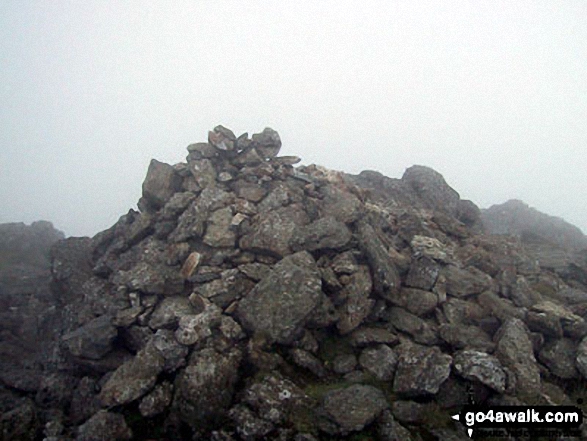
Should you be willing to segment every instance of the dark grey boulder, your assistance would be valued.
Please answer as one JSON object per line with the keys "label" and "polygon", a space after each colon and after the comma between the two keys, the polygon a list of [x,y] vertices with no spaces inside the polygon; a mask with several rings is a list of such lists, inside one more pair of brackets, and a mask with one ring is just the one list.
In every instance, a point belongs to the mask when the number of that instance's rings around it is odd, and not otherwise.
{"label": "dark grey boulder", "polygon": [[505,392],[507,378],[506,373],[498,359],[494,356],[483,352],[472,350],[466,350],[455,353],[453,364],[455,371],[464,378],[470,380],[479,382],[502,394]]}
{"label": "dark grey boulder", "polygon": [[305,226],[300,226],[295,229],[290,241],[291,249],[297,251],[303,250],[312,251],[330,249],[334,250],[342,248],[348,244],[352,237],[352,233],[344,223],[336,220],[334,217],[327,216],[319,219]]}
{"label": "dark grey boulder", "polygon": [[402,344],[398,349],[399,355],[399,359],[394,381],[393,388],[396,393],[412,396],[416,396],[436,394],[444,381],[446,381],[449,375],[452,362],[452,357],[442,353],[438,347],[429,347],[413,344]]}
{"label": "dark grey boulder", "polygon": [[102,410],[97,413],[79,427],[76,439],[76,441],[119,441],[132,439],[132,432],[125,421],[124,416],[120,414]]}
{"label": "dark grey boulder", "polygon": [[143,197],[152,209],[157,210],[164,206],[167,201],[173,196],[173,194],[179,191],[182,183],[182,179],[170,165],[152,159],[149,165],[146,178],[143,183],[142,188]]}
{"label": "dark grey boulder", "polygon": [[252,334],[262,334],[266,336],[268,341],[286,344],[290,343],[300,334],[303,327],[316,307],[321,304],[324,295],[321,290],[321,279],[314,260],[308,252],[300,252],[286,257],[277,263],[269,275],[259,282],[251,292],[240,301],[236,314],[243,327]]}
{"label": "dark grey boulder", "polygon": [[398,362],[398,357],[394,351],[388,346],[383,344],[378,346],[366,348],[361,353],[359,360],[361,367],[381,381],[392,381]]}
{"label": "dark grey boulder", "polygon": [[112,317],[105,315],[92,320],[76,330],[63,336],[62,339],[63,343],[69,352],[74,356],[79,357],[97,360],[101,358],[111,351],[114,340],[118,335],[117,330],[112,323]]}

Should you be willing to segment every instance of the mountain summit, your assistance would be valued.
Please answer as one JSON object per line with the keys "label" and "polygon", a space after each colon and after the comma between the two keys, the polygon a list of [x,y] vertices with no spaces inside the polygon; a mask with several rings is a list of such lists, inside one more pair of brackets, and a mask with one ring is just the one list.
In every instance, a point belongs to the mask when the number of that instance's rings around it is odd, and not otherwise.
{"label": "mountain summit", "polygon": [[137,208],[123,215],[115,225],[91,238],[66,238],[51,247],[51,333],[40,333],[29,349],[34,361],[22,360],[8,341],[32,319],[23,305],[4,313],[0,402],[2,439],[91,440],[257,440],[379,439],[383,440],[468,439],[464,426],[450,417],[472,401],[482,405],[567,404],[577,399],[577,387],[587,376],[587,252],[560,240],[555,254],[546,237],[487,234],[484,226],[492,211],[482,213],[473,202],[461,199],[438,172],[423,166],[410,167],[399,180],[369,170],[355,176],[313,165],[296,167],[299,157],[279,155],[282,139],[270,127],[250,137],[219,126],[208,134],[208,141],[190,145],[186,162],[170,165],[151,160]]}

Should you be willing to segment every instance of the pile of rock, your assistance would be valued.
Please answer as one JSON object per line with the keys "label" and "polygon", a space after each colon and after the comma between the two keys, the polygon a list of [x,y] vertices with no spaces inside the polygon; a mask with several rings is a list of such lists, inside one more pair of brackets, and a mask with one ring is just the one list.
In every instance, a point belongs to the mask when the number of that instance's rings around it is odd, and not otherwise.
{"label": "pile of rock", "polygon": [[112,227],[92,238],[68,238],[52,248],[53,287],[64,314],[58,348],[35,397],[17,414],[4,414],[1,423],[5,439],[24,439],[10,428],[24,426],[31,411],[43,422],[46,440],[174,439],[253,440],[257,439],[310,440],[331,436],[340,439],[361,433],[385,440],[468,439],[462,427],[449,417],[472,399],[481,404],[568,403],[574,386],[587,375],[587,287],[573,272],[557,273],[529,258],[518,239],[480,234],[479,210],[469,201],[462,201],[438,173],[424,167],[411,168],[401,180],[390,181],[370,171],[354,177],[315,166],[293,168],[300,158],[278,156],[281,145],[278,133],[268,128],[250,138],[219,126],[209,133],[208,142],[189,145],[187,162],[172,166],[152,160],[144,183],[139,212],[131,210]]}

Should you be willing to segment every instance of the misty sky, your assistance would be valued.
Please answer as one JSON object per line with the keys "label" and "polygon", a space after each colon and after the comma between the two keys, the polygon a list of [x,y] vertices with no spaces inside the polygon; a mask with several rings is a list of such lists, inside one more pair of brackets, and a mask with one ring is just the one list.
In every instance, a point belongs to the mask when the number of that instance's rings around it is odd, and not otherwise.
{"label": "misty sky", "polygon": [[314,163],[352,173],[371,168],[397,178],[412,164],[428,165],[440,172],[454,189],[483,208],[515,197],[548,214],[562,217],[587,232],[587,20],[586,0],[538,1],[268,1],[49,1],[1,0],[0,5],[0,222],[50,220],[68,235],[91,235],[108,227],[137,202],[150,158],[172,163],[185,160],[187,144],[206,140],[208,130],[221,123],[237,132],[259,132],[267,125],[279,131],[284,145],[281,153],[301,156],[304,164]]}

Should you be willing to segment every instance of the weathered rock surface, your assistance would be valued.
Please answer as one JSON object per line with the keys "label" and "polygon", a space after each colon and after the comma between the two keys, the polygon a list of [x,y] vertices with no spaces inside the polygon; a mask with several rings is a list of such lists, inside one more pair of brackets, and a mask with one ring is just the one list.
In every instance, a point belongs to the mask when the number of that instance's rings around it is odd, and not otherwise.
{"label": "weathered rock surface", "polygon": [[308,252],[300,252],[284,258],[276,265],[268,276],[259,282],[256,286],[239,304],[237,311],[237,315],[242,324],[249,332],[265,334],[270,341],[286,344],[290,342],[299,334],[312,313],[322,302],[321,279],[314,260]]}
{"label": "weathered rock surface", "polygon": [[129,210],[110,228],[91,238],[67,238],[46,223],[0,225],[0,426],[2,439],[61,441],[110,439],[165,440],[196,439],[313,441],[324,438],[375,438],[384,440],[467,439],[466,431],[449,418],[472,398],[477,404],[568,404],[578,381],[587,377],[587,253],[576,230],[549,220],[524,226],[511,218],[504,232],[514,236],[485,234],[480,210],[449,187],[440,174],[422,165],[409,168],[400,180],[367,171],[355,177],[314,165],[294,167],[298,157],[278,157],[282,141],[275,130],[237,136],[229,129],[219,125],[209,133],[207,142],[189,145],[186,161],[172,166],[151,161],[137,210]]}

